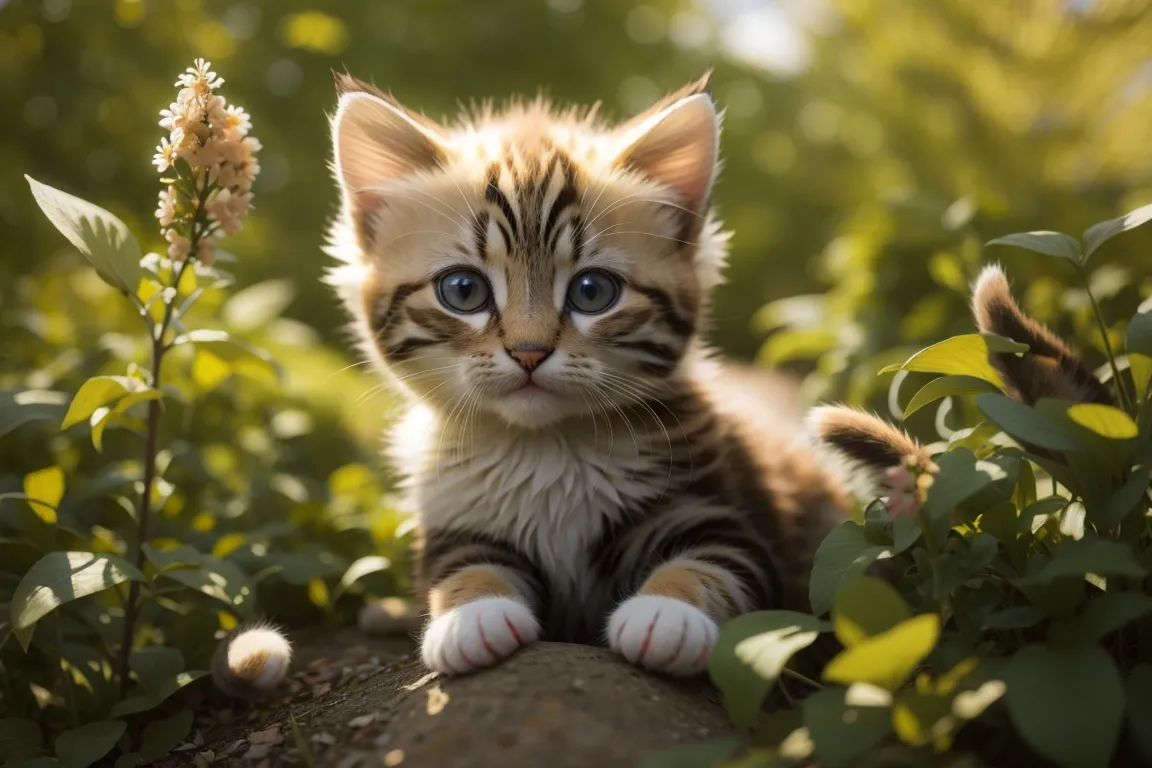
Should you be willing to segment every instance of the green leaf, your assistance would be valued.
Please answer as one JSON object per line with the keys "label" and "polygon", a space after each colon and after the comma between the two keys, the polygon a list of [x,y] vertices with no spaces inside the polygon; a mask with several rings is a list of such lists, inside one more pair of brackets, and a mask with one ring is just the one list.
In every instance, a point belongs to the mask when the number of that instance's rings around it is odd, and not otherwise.
{"label": "green leaf", "polygon": [[726,623],[722,628],[709,660],[709,673],[712,680],[724,695],[724,702],[731,720],[739,727],[746,728],[754,721],[767,695],[792,656],[815,641],[820,632],[829,630],[828,625],[811,615],[788,611],[762,611],[742,615]]}
{"label": "green leaf", "polygon": [[66,394],[47,390],[27,390],[5,389],[0,391],[0,438],[29,422],[41,420],[58,420],[65,411]]}
{"label": "green leaf", "polygon": [[0,719],[0,763],[5,764],[12,758],[37,755],[44,744],[44,739],[39,725],[33,720],[17,718]]}
{"label": "green leaf", "polygon": [[144,271],[140,264],[142,256],[139,246],[123,222],[106,210],[79,198],[38,182],[25,174],[31,187],[32,193],[41,209],[58,230],[93,264],[101,278],[113,286],[130,293],[134,293]]}
{"label": "green leaf", "polygon": [[866,539],[863,526],[847,520],[826,536],[819,546],[815,555],[809,587],[810,603],[814,614],[821,615],[828,612],[832,605],[836,593],[841,585],[865,570],[876,561],[890,556],[891,552],[889,548],[872,544]]}
{"label": "green leaf", "polygon": [[911,610],[895,589],[882,580],[865,576],[858,576],[842,586],[837,592],[832,611],[835,634],[843,645],[852,647],[869,638],[886,632],[911,617]]}
{"label": "green leaf", "polygon": [[1075,263],[1079,263],[1081,254],[1080,245],[1076,239],[1066,234],[1052,231],[1035,231],[1031,232],[1010,234],[990,241],[985,246],[998,245],[1005,245],[1019,247],[1037,253],[1066,259]]}
{"label": "green leaf", "polygon": [[55,741],[55,750],[57,758],[65,768],[86,768],[109,753],[126,730],[126,723],[119,721],[98,721],[63,733]]}
{"label": "green leaf", "polygon": [[738,742],[734,739],[723,739],[663,749],[648,753],[639,764],[639,768],[711,768],[720,764],[737,753]]}
{"label": "green leaf", "polygon": [[169,717],[154,721],[145,727],[141,737],[140,750],[140,762],[149,763],[164,756],[181,743],[191,730],[194,716],[192,709],[185,709]]}
{"label": "green leaf", "polygon": [[828,688],[817,692],[803,702],[804,722],[814,742],[819,765],[828,768],[853,765],[856,759],[877,745],[891,730],[891,709],[887,706],[867,706],[850,703],[849,691],[839,688]]}
{"label": "green leaf", "polygon": [[64,492],[64,472],[59,466],[51,466],[32,473],[24,477],[23,484],[24,490],[28,503],[39,518],[49,524],[57,523],[57,509]]}
{"label": "green leaf", "polygon": [[130,656],[130,667],[136,674],[141,687],[148,688],[165,680],[176,677],[180,672],[184,671],[185,665],[183,654],[178,649],[162,646],[150,646],[133,650]]}
{"label": "green leaf", "polygon": [[1080,403],[1070,406],[1067,410],[1067,414],[1073,421],[1096,434],[1111,440],[1126,440],[1138,436],[1138,427],[1134,420],[1125,412],[1113,406],[1094,403]]}
{"label": "green leaf", "polygon": [[68,411],[61,426],[62,430],[89,419],[98,408],[108,405],[129,393],[143,392],[149,389],[143,381],[127,376],[98,376],[89,379],[83,384],[73,399]]}
{"label": "green leaf", "polygon": [[986,618],[982,624],[984,629],[995,630],[1026,629],[1034,626],[1044,620],[1048,616],[1045,612],[1031,605],[1022,605],[1008,608],[995,612]]}
{"label": "green leaf", "polygon": [[1074,629],[1075,635],[1080,641],[1088,643],[1096,642],[1115,631],[1152,611],[1152,596],[1133,592],[1107,592],[1088,601],[1085,609],[1075,622]]}
{"label": "green leaf", "polygon": [[1120,217],[1095,224],[1084,232],[1085,252],[1084,257],[1085,261],[1103,244],[1114,237],[1126,231],[1139,227],[1152,219],[1152,205],[1147,205],[1129,212]]}
{"label": "green leaf", "polygon": [[1065,768],[1096,768],[1109,764],[1120,734],[1124,699],[1123,683],[1115,664],[1104,649],[1096,645],[1057,647],[1030,645],[1017,652],[1006,668],[1004,678],[1007,685],[1006,702],[1009,713],[1018,731],[1038,754]]}
{"label": "green leaf", "polygon": [[381,556],[366,556],[358,559],[351,564],[341,578],[339,583],[332,596],[333,603],[356,582],[368,575],[384,571],[391,567],[391,562],[388,558]]}
{"label": "green leaf", "polygon": [[[142,549],[150,562],[163,572],[163,578],[171,579],[223,603],[239,616],[245,618],[251,615],[253,599],[251,585],[246,574],[233,563],[200,553],[190,546],[184,545],[169,550],[160,550],[146,544]],[[164,569],[175,564],[185,565],[168,571]],[[198,567],[188,568],[186,564],[193,564]]]}
{"label": "green leaf", "polygon": [[932,484],[928,489],[924,510],[931,517],[945,518],[956,507],[994,483],[1007,477],[1006,471],[1000,466],[990,461],[978,460],[970,450],[963,448],[957,448],[937,457],[936,462],[939,467]]}
{"label": "green leaf", "polygon": [[198,329],[179,336],[173,341],[173,345],[192,344],[199,349],[207,351],[222,360],[230,364],[235,372],[250,375],[258,379],[275,381],[281,376],[281,369],[268,352],[223,331],[204,329]]}
{"label": "green leaf", "polygon": [[26,650],[36,622],[61,605],[117,585],[129,579],[147,583],[144,577],[134,566],[114,555],[74,552],[51,552],[39,560],[24,576],[13,595],[11,606],[11,619],[14,633]]}
{"label": "green leaf", "polygon": [[151,687],[136,695],[118,703],[111,709],[111,717],[122,717],[154,709],[164,702],[167,698],[184,687],[207,675],[207,671],[196,670],[180,673],[174,677],[156,683]]}
{"label": "green leaf", "polygon": [[886,373],[901,370],[930,373],[950,374],[979,379],[990,383],[999,388],[1003,387],[1002,378],[989,361],[989,351],[1014,352],[1027,351],[1028,347],[996,336],[980,334],[967,334],[950,338],[918,352],[902,364],[886,367],[879,372]]}
{"label": "green leaf", "polygon": [[1146,574],[1127,544],[1090,535],[1078,540],[1065,539],[1057,546],[1050,561],[1034,576],[1029,577],[1026,581],[1036,584],[1047,584],[1063,577],[1083,577],[1089,573],[1104,577],[1141,578]]}
{"label": "green leaf", "polygon": [[1125,335],[1125,347],[1129,360],[1129,368],[1136,385],[1138,394],[1141,399],[1145,396],[1152,381],[1152,310],[1136,314],[1130,322]]}
{"label": "green leaf", "polygon": [[1152,480],[1152,467],[1142,467],[1134,469],[1131,475],[1122,487],[1115,491],[1109,501],[1107,511],[1097,523],[1107,529],[1118,525],[1143,501]]}
{"label": "green leaf", "polygon": [[936,614],[923,614],[912,617],[888,631],[862,641],[838,654],[824,669],[825,680],[847,684],[866,683],[894,692],[904,684],[917,666],[935,647],[940,631],[940,617]]}
{"label": "green leaf", "polygon": [[142,402],[162,399],[163,391],[152,389],[146,390],[125,395],[112,408],[100,407],[93,413],[90,420],[92,442],[97,451],[102,451],[102,440],[105,429],[112,424],[120,421],[120,417],[133,406]]}
{"label": "green leaf", "polygon": [[287,279],[274,279],[255,284],[236,292],[225,304],[222,309],[224,318],[228,326],[241,333],[248,333],[268,326],[283,315],[284,310],[291,304],[295,294],[295,289],[292,281]]}
{"label": "green leaf", "polygon": [[926,405],[946,397],[962,395],[968,395],[999,391],[995,385],[986,380],[972,376],[964,375],[951,375],[935,379],[924,386],[915,394],[904,410],[903,415],[905,419]]}
{"label": "green leaf", "polygon": [[1126,687],[1127,697],[1127,715],[1129,727],[1129,733],[1138,752],[1146,764],[1152,763],[1152,730],[1147,725],[1152,722],[1152,664],[1139,664],[1133,669],[1128,678]]}
{"label": "green leaf", "polygon": [[996,394],[983,394],[976,397],[977,406],[988,418],[1000,426],[1004,431],[1017,440],[1052,450],[1061,451],[1084,451],[1087,447],[1076,436],[1065,430],[1056,422],[1031,408],[1005,396]]}

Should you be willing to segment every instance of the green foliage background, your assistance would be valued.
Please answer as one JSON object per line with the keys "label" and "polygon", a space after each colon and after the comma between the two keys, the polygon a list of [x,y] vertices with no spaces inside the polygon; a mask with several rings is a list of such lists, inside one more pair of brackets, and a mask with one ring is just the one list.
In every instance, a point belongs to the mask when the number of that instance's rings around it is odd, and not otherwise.
{"label": "green foliage background", "polygon": [[[603,101],[607,112],[620,117],[715,65],[715,95],[727,112],[717,206],[735,233],[727,283],[716,300],[713,339],[725,352],[804,375],[806,396],[887,408],[890,377],[875,374],[931,341],[968,331],[967,284],[990,257],[1005,260],[1027,312],[1080,341],[1093,364],[1103,362],[1087,296],[1069,271],[1024,250],[984,253],[982,243],[1003,233],[1054,228],[1073,233],[1152,200],[1152,73],[1148,61],[1152,8],[1146,0],[987,2],[983,0],[768,2],[765,6],[809,20],[798,28],[811,57],[796,75],[774,74],[731,56],[720,44],[721,9],[743,5],[735,0],[594,0],[317,3],[304,0],[11,0],[0,7],[0,399],[35,390],[49,419],[23,424],[0,437],[0,494],[20,491],[28,474],[59,465],[68,479],[51,547],[118,552],[140,470],[140,439],[128,430],[109,431],[98,454],[83,424],[61,433],[54,423],[84,379],[147,360],[133,309],[100,281],[35,208],[23,173],[104,206],[126,221],[147,249],[161,247],[152,213],[160,186],[148,160],[161,134],[156,113],[172,99],[174,77],[197,55],[210,58],[227,81],[226,94],[249,111],[263,148],[253,216],[226,247],[237,255],[234,288],[206,293],[196,317],[269,350],[284,371],[279,381],[257,366],[223,366],[190,356],[170,368],[168,380],[182,395],[164,414],[162,477],[172,486],[153,536],[192,546],[240,569],[263,611],[292,624],[347,619],[362,597],[404,590],[402,518],[393,508],[376,449],[393,404],[350,351],[340,308],[320,279],[327,260],[318,247],[336,201],[329,174],[326,111],[333,107],[332,67],[370,79],[434,118],[453,113],[459,101],[545,90],[561,102]],[[65,694],[45,660],[55,655],[80,668],[96,627],[62,621],[39,631],[31,665],[10,642],[0,651],[14,694],[5,697],[8,714],[27,714]],[[1090,280],[1121,345],[1123,322],[1152,290],[1152,233],[1143,229],[1096,256]],[[210,647],[196,631],[229,626],[238,616],[206,595],[154,605],[155,638],[181,647],[188,669],[203,669]],[[21,501],[0,499],[0,594],[7,594],[40,554],[24,534],[30,509]],[[338,581],[354,560],[381,553],[396,563],[341,592]],[[932,409],[923,409],[908,426],[934,438]]]}

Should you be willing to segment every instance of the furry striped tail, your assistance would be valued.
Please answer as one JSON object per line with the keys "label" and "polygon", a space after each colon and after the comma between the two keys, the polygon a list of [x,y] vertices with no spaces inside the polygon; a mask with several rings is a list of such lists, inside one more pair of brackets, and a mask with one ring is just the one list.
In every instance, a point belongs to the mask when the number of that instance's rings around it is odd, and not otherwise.
{"label": "furry striped tail", "polygon": [[279,628],[267,623],[257,623],[237,627],[218,644],[212,660],[211,671],[215,685],[228,696],[239,699],[254,700],[266,698],[274,693],[286,677],[292,657],[291,645]]}
{"label": "furry striped tail", "polygon": [[988,265],[973,284],[972,311],[978,329],[984,333],[992,333],[1029,346],[1029,352],[1020,356],[1010,353],[996,352],[990,353],[990,360],[1004,378],[1012,397],[1030,406],[1042,398],[1057,398],[1076,403],[1094,403],[1114,405],[1115,401],[1108,389],[1064,342],[1050,330],[1024,313],[1013,298],[1007,278],[999,265]]}

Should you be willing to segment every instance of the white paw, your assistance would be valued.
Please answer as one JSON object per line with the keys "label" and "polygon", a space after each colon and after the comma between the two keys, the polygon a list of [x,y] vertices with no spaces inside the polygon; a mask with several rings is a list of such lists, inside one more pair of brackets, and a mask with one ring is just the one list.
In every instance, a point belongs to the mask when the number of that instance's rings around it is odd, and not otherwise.
{"label": "white paw", "polygon": [[608,636],[610,648],[632,663],[653,670],[681,676],[694,675],[706,669],[710,651],[717,638],[719,630],[717,624],[703,612],[689,604],[673,598],[649,595],[636,595],[620,605],[611,616],[608,626]]}
{"label": "white paw", "polygon": [[529,608],[519,601],[505,597],[488,597],[466,603],[448,611],[431,622],[426,629],[421,642],[421,653],[424,664],[431,670],[448,675],[461,675],[494,665],[507,658],[521,647],[537,640],[539,636],[539,625]]}

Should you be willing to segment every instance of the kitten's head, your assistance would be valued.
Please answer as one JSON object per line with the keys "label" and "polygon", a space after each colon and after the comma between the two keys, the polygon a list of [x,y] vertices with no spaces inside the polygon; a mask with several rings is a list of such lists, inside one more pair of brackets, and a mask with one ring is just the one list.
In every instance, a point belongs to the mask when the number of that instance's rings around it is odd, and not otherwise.
{"label": "kitten's head", "polygon": [[541,100],[465,117],[449,128],[412,113],[386,95],[349,77],[338,76],[339,106],[332,120],[336,177],[342,193],[342,211],[333,231],[330,252],[345,263],[331,273],[356,321],[367,350],[411,392],[441,411],[479,407],[519,426],[540,427],[573,415],[635,402],[659,391],[676,377],[704,322],[708,292],[718,280],[726,241],[711,218],[709,197],[718,162],[719,117],[702,78],[621,125],[605,126],[590,112],[556,112]]}

